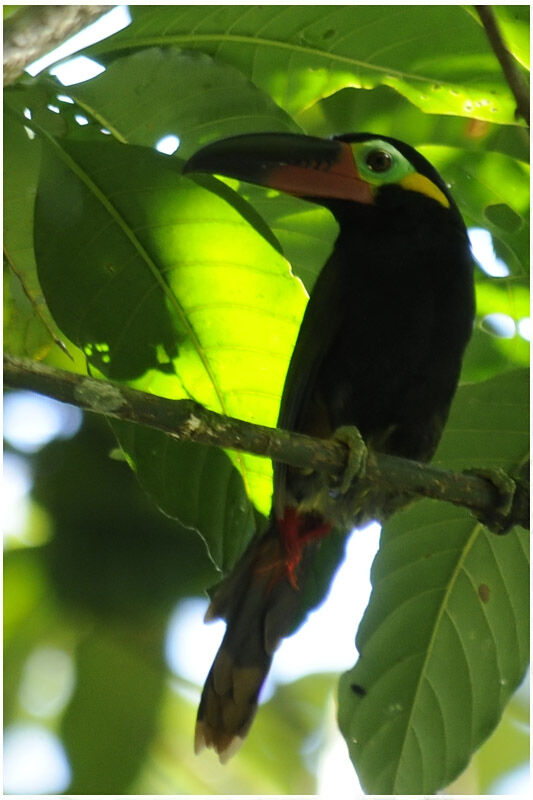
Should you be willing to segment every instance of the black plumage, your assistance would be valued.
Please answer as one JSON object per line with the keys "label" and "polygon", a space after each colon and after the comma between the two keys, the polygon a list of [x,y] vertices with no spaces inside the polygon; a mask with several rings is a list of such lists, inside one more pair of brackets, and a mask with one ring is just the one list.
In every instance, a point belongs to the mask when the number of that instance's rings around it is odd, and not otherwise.
{"label": "black plumage", "polygon": [[[233,138],[207,147],[192,158],[185,170],[217,172],[289,191],[329,207],[340,225],[335,248],[316,282],[304,316],[287,375],[279,415],[278,427],[322,437],[333,435],[340,426],[357,426],[369,448],[423,461],[431,459],[440,437],[460,373],[462,356],[472,328],[473,309],[472,261],[465,226],[445,184],[431,165],[412,148],[392,138],[358,133],[328,140],[285,134],[260,134]],[[227,619],[226,636],[207,679],[198,715],[197,746],[213,746],[224,760],[238,747],[252,722],[259,692],[279,639],[292,631],[306,577],[319,554],[323,537],[339,524],[332,492],[321,477],[278,464],[274,468],[273,512],[268,532],[251,544],[215,597],[208,614]],[[382,489],[365,489],[355,523],[385,518],[407,500]]]}

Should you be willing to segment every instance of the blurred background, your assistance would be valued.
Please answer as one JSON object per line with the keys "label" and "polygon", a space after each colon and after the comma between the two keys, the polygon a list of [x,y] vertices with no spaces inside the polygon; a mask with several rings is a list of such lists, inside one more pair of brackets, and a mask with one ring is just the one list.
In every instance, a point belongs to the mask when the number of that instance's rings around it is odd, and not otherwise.
{"label": "blurred background", "polygon": [[[227,767],[221,767],[211,752],[195,757],[192,748],[194,720],[202,684],[223,632],[223,623],[202,624],[208,600],[196,587],[215,584],[220,576],[206,561],[201,539],[161,514],[137,484],[134,475],[115,450],[115,440],[104,420],[28,392],[7,392],[4,405],[4,791],[8,794],[98,793],[123,794],[299,793],[350,798],[361,791],[334,719],[338,673],[352,666],[357,656],[353,638],[370,593],[369,570],[379,542],[379,527],[374,524],[352,536],[345,560],[327,600],[300,631],[281,645],[262,697],[263,706],[244,749]],[[528,731],[529,685],[527,680],[516,694],[498,728],[449,792],[528,795]],[[30,75],[129,24],[127,7],[117,7],[61,48],[28,69]],[[497,347],[498,340],[530,340],[530,318],[517,321],[504,314],[491,314],[485,321]],[[479,262],[488,275],[507,276],[507,266],[494,255],[489,231],[473,228],[470,238]],[[65,86],[95,76],[102,68],[88,58],[74,58],[53,71]],[[158,149],[171,154],[180,144],[173,135],[158,142]]]}

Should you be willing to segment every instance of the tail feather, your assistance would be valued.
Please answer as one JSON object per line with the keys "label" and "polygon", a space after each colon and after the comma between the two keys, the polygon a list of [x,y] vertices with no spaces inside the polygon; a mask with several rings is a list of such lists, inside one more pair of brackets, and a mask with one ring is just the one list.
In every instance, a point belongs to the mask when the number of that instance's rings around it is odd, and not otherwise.
{"label": "tail feather", "polygon": [[220,649],[205,684],[198,713],[195,738],[195,751],[198,752],[205,747],[213,747],[218,753],[222,764],[239,749],[253,721],[257,708],[257,699],[270,665],[269,663],[263,667],[236,667],[232,659],[225,650]]}
{"label": "tail feather", "polygon": [[256,713],[259,693],[270,668],[273,653],[282,637],[289,632],[293,614],[279,613],[280,605],[286,611],[299,602],[298,594],[287,580],[284,549],[275,528],[270,528],[261,538],[250,546],[235,569],[224,582],[215,596],[205,618],[224,616],[227,622],[226,633],[206,680],[198,712],[194,749],[198,752],[207,746],[215,749],[223,763],[240,747]]}
{"label": "tail feather", "polygon": [[303,583],[314,558],[318,538],[323,535],[321,527],[314,542],[306,529],[302,538],[302,557],[296,560],[273,524],[261,538],[252,542],[233,571],[225,580],[215,595],[206,615],[206,620],[224,616],[227,622],[226,633],[206,680],[198,711],[195,739],[195,751],[199,752],[205,747],[214,748],[223,764],[240,747],[251,725],[257,709],[259,694],[271,665],[273,654],[282,638],[292,633],[301,610],[302,596],[298,584]]}

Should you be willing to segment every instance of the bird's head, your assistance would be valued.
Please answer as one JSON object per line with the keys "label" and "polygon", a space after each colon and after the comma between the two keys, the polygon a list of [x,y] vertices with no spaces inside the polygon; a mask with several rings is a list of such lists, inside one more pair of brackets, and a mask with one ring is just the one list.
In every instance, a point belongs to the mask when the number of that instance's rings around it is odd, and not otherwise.
{"label": "bird's head", "polygon": [[459,214],[445,183],[429,162],[413,148],[393,138],[366,133],[350,134],[328,139],[296,134],[270,133],[240,135],[209,144],[193,155],[185,165],[184,173],[200,172],[218,174],[269,187],[319,203],[329,208],[341,223],[356,205],[367,215],[383,218],[383,213],[394,211],[405,219],[409,214],[414,221],[427,214],[450,219],[462,226]]}

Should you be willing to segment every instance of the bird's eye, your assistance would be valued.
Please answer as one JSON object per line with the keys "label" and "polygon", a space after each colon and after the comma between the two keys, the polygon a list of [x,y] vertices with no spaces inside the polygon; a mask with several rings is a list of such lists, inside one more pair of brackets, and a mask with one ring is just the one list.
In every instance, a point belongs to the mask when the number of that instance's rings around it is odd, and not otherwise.
{"label": "bird's eye", "polygon": [[367,153],[365,160],[368,167],[374,172],[383,173],[391,168],[393,161],[392,156],[387,151],[379,149],[374,149]]}

